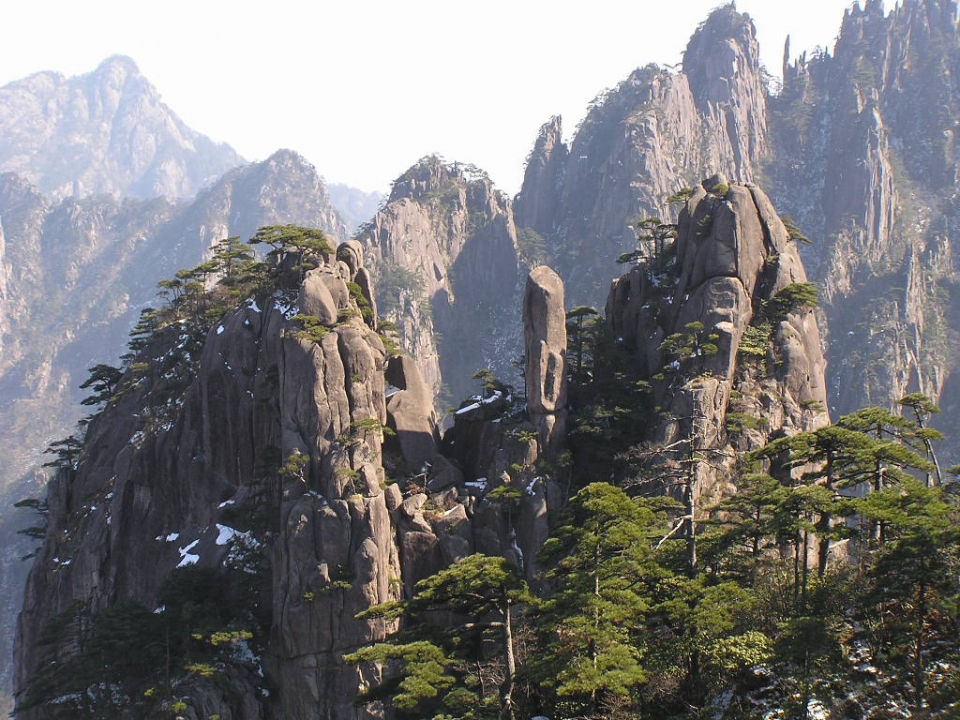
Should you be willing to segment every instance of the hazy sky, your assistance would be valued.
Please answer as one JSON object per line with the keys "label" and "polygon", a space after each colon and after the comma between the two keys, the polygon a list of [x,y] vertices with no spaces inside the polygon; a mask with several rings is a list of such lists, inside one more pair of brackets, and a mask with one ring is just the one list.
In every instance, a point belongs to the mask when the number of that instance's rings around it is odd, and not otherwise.
{"label": "hazy sky", "polygon": [[[0,85],[47,68],[69,75],[88,72],[112,53],[130,55],[168,103],[192,128],[233,146],[250,161],[262,159],[283,146],[304,154],[330,182],[342,182],[367,190],[386,190],[392,180],[425,154],[435,153],[485,168],[502,190],[518,191],[524,162],[541,124],[557,113],[563,116],[566,135],[571,135],[588,102],[602,89],[614,86],[639,65],[678,63],[688,38],[719,0],[589,0],[574,3],[538,0],[489,0],[470,2],[447,0],[162,0],[3,0],[3,30],[0,42]],[[792,55],[818,45],[831,48],[849,0],[738,0],[736,7],[754,17],[765,65],[778,76],[785,37],[791,33]]]}

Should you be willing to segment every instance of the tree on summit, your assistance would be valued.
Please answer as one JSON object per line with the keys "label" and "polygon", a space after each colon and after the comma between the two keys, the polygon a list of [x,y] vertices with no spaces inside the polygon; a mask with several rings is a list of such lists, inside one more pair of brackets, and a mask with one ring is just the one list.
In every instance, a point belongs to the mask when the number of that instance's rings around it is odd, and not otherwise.
{"label": "tree on summit", "polygon": [[301,283],[307,270],[312,269],[312,265],[305,261],[306,254],[313,253],[331,255],[335,252],[322,230],[289,224],[260,227],[248,243],[252,245],[265,244],[272,248],[268,254],[279,258],[285,255],[295,256],[297,260],[295,267],[298,271]]}

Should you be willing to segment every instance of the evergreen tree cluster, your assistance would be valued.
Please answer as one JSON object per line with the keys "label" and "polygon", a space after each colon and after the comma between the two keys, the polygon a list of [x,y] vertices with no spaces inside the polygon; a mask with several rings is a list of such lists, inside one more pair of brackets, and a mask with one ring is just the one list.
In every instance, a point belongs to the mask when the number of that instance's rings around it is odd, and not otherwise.
{"label": "evergreen tree cluster", "polygon": [[[553,718],[811,718],[819,709],[836,717],[954,717],[960,705],[960,600],[958,536],[960,509],[954,483],[939,483],[928,448],[934,434],[918,420],[936,407],[913,394],[902,401],[913,417],[874,408],[858,411],[824,428],[773,441],[745,458],[738,492],[702,514],[693,533],[683,506],[664,498],[643,497],[611,482],[591,482],[577,490],[538,558],[548,569],[535,594],[504,559],[476,554],[421,582],[410,599],[374,608],[365,615],[402,618],[402,630],[393,638],[347,656],[352,663],[381,663],[386,669],[384,683],[368,688],[364,701],[387,699],[400,717],[513,719],[543,715]],[[691,537],[698,547],[691,563]]]}
{"label": "evergreen tree cluster", "polygon": [[[651,409],[649,386],[635,379],[633,354],[613,338],[596,310],[580,306],[568,314],[572,465],[563,472],[572,497],[538,559],[547,570],[530,588],[503,558],[475,555],[420,583],[411,598],[367,612],[402,620],[399,634],[346,657],[355,664],[379,663],[385,670],[383,683],[367,688],[362,701],[386,701],[401,718],[469,719],[492,718],[715,718],[911,717],[948,718],[960,711],[960,550],[958,489],[941,471],[934,446],[943,437],[928,424],[937,407],[919,393],[902,398],[900,412],[868,407],[820,429],[779,438],[742,457],[735,493],[711,508],[694,506],[690,469],[710,459],[704,450],[653,462],[640,440]],[[668,358],[710,351],[711,338],[697,325],[664,341]],[[797,284],[782,304],[815,303],[813,287]],[[673,497],[650,496],[653,486],[687,488]],[[757,417],[728,418],[728,433]]]}

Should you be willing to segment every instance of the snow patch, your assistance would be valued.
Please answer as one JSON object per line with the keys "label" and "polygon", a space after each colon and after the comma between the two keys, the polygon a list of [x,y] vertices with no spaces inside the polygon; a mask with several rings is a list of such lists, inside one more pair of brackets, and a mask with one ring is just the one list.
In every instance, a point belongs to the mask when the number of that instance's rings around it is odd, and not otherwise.
{"label": "snow patch", "polygon": [[176,568],[180,568],[195,564],[200,560],[200,555],[189,552],[192,550],[199,544],[200,540],[198,539],[184,547],[179,548],[179,552],[181,556],[181,560]]}
{"label": "snow patch", "polygon": [[478,478],[472,481],[465,482],[466,486],[480,491],[484,491],[487,486],[487,478],[483,477],[484,478]]}
{"label": "snow patch", "polygon": [[224,525],[217,523],[216,527],[218,531],[218,536],[216,542],[217,546],[223,546],[225,545],[236,537],[242,537],[247,538],[250,533],[244,533]]}

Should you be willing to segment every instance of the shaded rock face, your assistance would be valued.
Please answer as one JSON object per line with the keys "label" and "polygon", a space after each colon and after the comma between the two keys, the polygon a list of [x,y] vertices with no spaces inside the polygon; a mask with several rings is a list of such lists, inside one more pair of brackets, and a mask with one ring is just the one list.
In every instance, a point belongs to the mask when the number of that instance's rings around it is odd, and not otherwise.
{"label": "shaded rock face", "polygon": [[770,437],[818,428],[827,424],[825,367],[815,315],[808,306],[793,306],[773,315],[774,297],[807,280],[799,254],[768,198],[755,185],[732,185],[723,197],[698,189],[681,210],[675,244],[676,261],[663,264],[649,258],[614,283],[605,311],[615,336],[633,348],[638,359],[637,378],[652,383],[652,404],[660,409],[646,436],[651,455],[661,454],[660,461],[673,466],[695,455],[705,458],[694,466],[693,494],[714,500],[733,489],[726,484],[733,474],[738,454],[762,446]]}
{"label": "shaded rock face", "polygon": [[531,420],[538,431],[541,447],[545,453],[552,453],[562,441],[566,420],[567,378],[565,359],[567,344],[563,283],[557,274],[547,266],[539,266],[530,273],[527,280],[523,308],[525,343],[525,376],[527,400]]}
{"label": "shaded rock face", "polygon": [[793,59],[785,52],[783,93],[771,103],[771,177],[777,205],[792,215],[815,242],[803,252],[812,276],[823,288],[824,310],[829,326],[830,403],[839,415],[866,405],[889,405],[907,393],[919,391],[939,400],[944,409],[960,406],[953,376],[957,347],[950,330],[960,321],[954,299],[957,279],[955,241],[960,221],[954,196],[960,167],[956,149],[955,119],[960,111],[960,35],[957,28],[957,4],[951,0],[906,0],[885,16],[882,2],[872,0],[846,11],[833,53]]}
{"label": "shaded rock face", "polygon": [[716,10],[691,39],[684,56],[683,72],[676,74],[653,65],[638,69],[615,89],[597,97],[568,149],[561,141],[560,121],[557,117],[543,127],[528,161],[523,187],[516,201],[516,227],[535,231],[547,240],[551,263],[567,283],[571,304],[602,305],[611,280],[622,270],[613,262],[621,253],[635,249],[636,237],[629,223],[647,216],[672,217],[672,211],[665,200],[683,186],[692,186],[708,172],[720,170],[736,181],[752,181],[766,145],[766,104],[753,25],[749,17],[726,6]]}
{"label": "shaded rock face", "polygon": [[[384,634],[392,626],[383,620],[355,620],[360,609],[397,598],[401,548],[388,505],[381,449],[387,414],[383,377],[386,358],[381,339],[356,316],[332,326],[319,342],[303,337],[281,308],[291,304],[293,295],[263,302],[246,304],[209,331],[199,356],[183,355],[180,325],[169,326],[150,345],[148,379],[92,421],[78,467],[62,470],[49,486],[50,532],[38,555],[28,583],[17,653],[20,690],[57,649],[37,642],[49,620],[79,599],[94,613],[128,598],[155,608],[157,589],[167,575],[190,555],[203,567],[224,567],[233,549],[220,541],[230,509],[265,507],[268,515],[268,571],[261,575],[269,635],[268,652],[255,663],[267,676],[229,674],[245,704],[201,692],[207,712],[240,713],[228,717],[356,717],[353,705],[361,672],[342,664],[342,654]],[[50,707],[25,712],[23,717],[56,717]],[[172,384],[188,379],[186,391],[170,396]],[[277,691],[268,700],[257,690],[263,682]],[[411,368],[408,386],[420,382]],[[358,310],[348,294],[345,307]]]}
{"label": "shaded rock face", "polygon": [[319,227],[335,240],[342,239],[343,226],[327,202],[322,183],[314,168],[293,153],[279,152],[267,160],[232,172],[189,204],[172,204],[162,199],[143,202],[102,197],[52,202],[25,179],[13,174],[0,175],[0,202],[5,250],[0,265],[4,300],[0,306],[0,401],[8,410],[0,420],[0,436],[10,447],[2,446],[4,487],[35,464],[45,444],[70,428],[79,416],[75,404],[84,394],[75,388],[85,379],[86,369],[98,362],[115,362],[142,307],[157,303],[156,283],[202,261],[212,245],[232,234],[247,239],[260,225],[294,223]]}
{"label": "shaded rock face", "polygon": [[215,142],[186,126],[160,99],[158,92],[141,74],[131,59],[119,56],[106,60],[90,74],[69,78],[50,72],[39,73],[0,88],[0,170],[18,172],[54,199],[102,194],[147,198],[166,196],[170,198],[191,197],[231,168],[241,165],[245,161],[229,146]]}
{"label": "shaded rock face", "polygon": [[[29,577],[18,633],[16,687],[21,704],[32,679],[54,658],[69,658],[74,640],[68,631],[54,643],[40,640],[55,616],[78,603],[92,615],[130,599],[157,608],[157,590],[174,569],[192,563],[221,572],[225,583],[235,582],[237,555],[250,545],[230,534],[237,517],[264,512],[266,530],[251,530],[266,563],[257,571],[258,601],[248,610],[260,621],[254,656],[222,668],[215,684],[199,676],[177,680],[176,693],[190,701],[183,717],[218,715],[253,720],[317,717],[342,719],[380,715],[376,708],[356,709],[357,689],[378,679],[376,667],[345,665],[342,656],[397,629],[393,621],[355,618],[364,609],[412,593],[417,581],[475,552],[507,556],[533,581],[541,578],[535,555],[549,534],[551,516],[562,504],[558,485],[539,476],[540,443],[529,420],[492,421],[513,410],[505,387],[458,418],[456,453],[449,459],[437,453],[430,394],[411,357],[388,358],[380,337],[359,317],[354,297],[329,290],[330,284],[354,282],[365,269],[337,259],[357,252],[354,244],[344,243],[293,287],[242,305],[213,326],[197,346],[180,323],[161,330],[138,360],[149,368],[141,381],[92,420],[78,464],[62,469],[49,485],[50,526]],[[562,287],[548,268],[534,274],[546,295],[546,312],[529,312],[534,332],[551,352],[563,354],[562,327]],[[341,319],[317,337],[302,330],[295,318],[318,286],[327,289]],[[70,717],[69,702],[22,710],[24,720]],[[563,393],[546,381],[538,407],[562,412]],[[420,473],[399,483],[387,480],[385,466],[397,467],[401,458]],[[505,500],[490,491],[509,481],[524,489],[521,499]],[[558,425],[551,438],[557,448],[564,442]],[[384,426],[394,428],[397,438],[385,442]],[[487,483],[477,471],[500,473]],[[487,440],[470,444],[477,433]]]}
{"label": "shaded rock face", "polygon": [[397,323],[402,345],[415,358],[431,394],[441,397],[437,407],[442,411],[474,390],[473,373],[482,368],[491,368],[500,378],[514,375],[509,350],[519,346],[520,329],[515,310],[520,300],[520,273],[513,215],[508,199],[496,190],[486,175],[469,165],[445,164],[434,156],[421,161],[396,180],[389,200],[357,237],[364,247],[378,290],[377,304],[383,319]]}
{"label": "shaded rock face", "polygon": [[[117,200],[108,196],[52,201],[25,179],[9,172],[0,176],[0,213],[4,245],[0,258],[0,401],[0,487],[10,496],[0,513],[0,523],[22,528],[25,517],[9,508],[13,501],[42,494],[43,488],[31,470],[48,459],[42,452],[51,441],[69,436],[85,409],[78,402],[90,392],[78,389],[95,363],[116,363],[142,308],[156,304],[156,282],[173,276],[177,270],[199,264],[214,243],[230,235],[249,238],[260,225],[291,223],[319,226],[333,238],[342,238],[342,226],[327,202],[322,182],[313,167],[292,153],[280,152],[263,162],[235,170],[190,203],[175,204],[163,199],[147,201]],[[0,622],[0,650],[11,647],[13,621],[27,568],[19,559],[30,550],[20,540],[3,556],[4,573],[15,579],[0,585],[0,607],[9,609],[8,622]],[[9,664],[1,664],[0,682],[11,670]]]}

